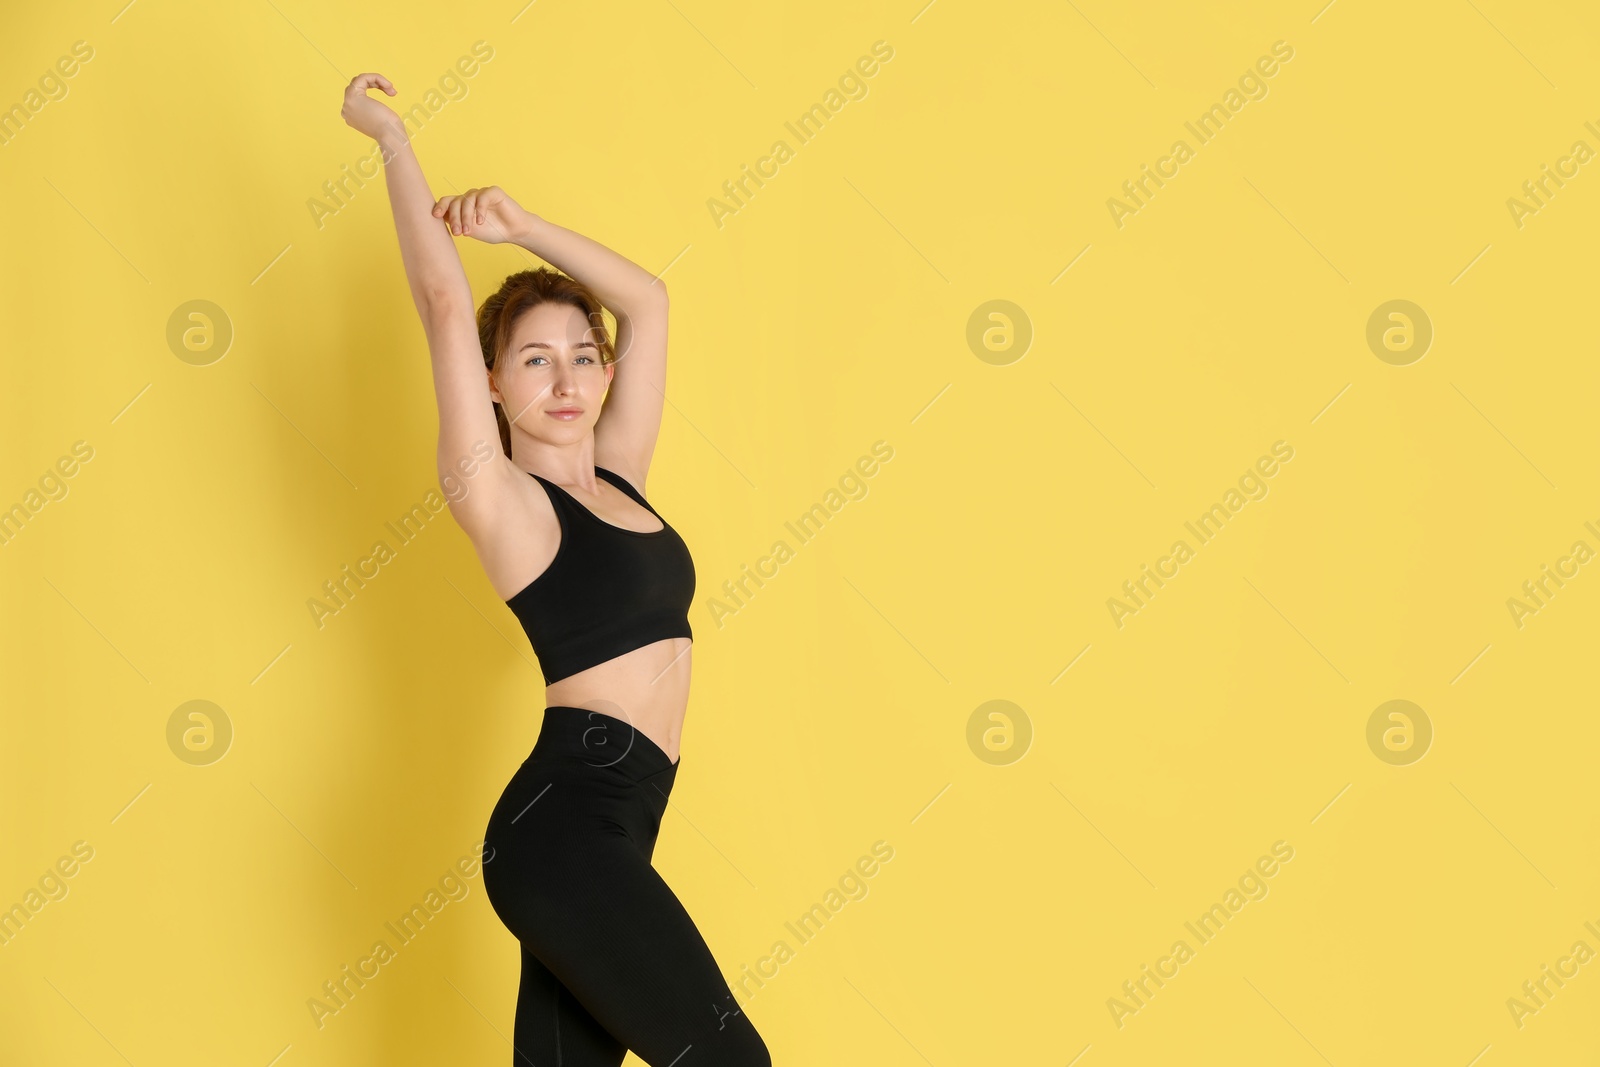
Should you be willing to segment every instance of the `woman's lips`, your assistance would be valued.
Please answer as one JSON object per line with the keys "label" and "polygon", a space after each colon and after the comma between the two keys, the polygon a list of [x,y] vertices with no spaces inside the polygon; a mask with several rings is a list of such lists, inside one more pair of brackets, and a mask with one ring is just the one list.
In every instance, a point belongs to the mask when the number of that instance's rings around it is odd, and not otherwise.
{"label": "woman's lips", "polygon": [[553,411],[548,411],[547,414],[561,421],[572,421],[584,414],[581,409],[558,409]]}

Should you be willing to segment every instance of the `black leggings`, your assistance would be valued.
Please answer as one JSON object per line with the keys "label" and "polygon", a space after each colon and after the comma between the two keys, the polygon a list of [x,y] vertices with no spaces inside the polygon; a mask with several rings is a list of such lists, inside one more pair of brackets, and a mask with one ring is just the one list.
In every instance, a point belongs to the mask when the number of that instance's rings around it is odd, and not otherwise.
{"label": "black leggings", "polygon": [[513,1063],[520,1067],[618,1067],[629,1049],[652,1067],[771,1067],[766,1045],[735,1000],[698,928],[650,861],[678,766],[652,741],[621,718],[568,706],[547,706],[535,747],[507,785],[490,818],[485,838],[484,889],[497,915],[521,943],[521,981],[515,1019]]}

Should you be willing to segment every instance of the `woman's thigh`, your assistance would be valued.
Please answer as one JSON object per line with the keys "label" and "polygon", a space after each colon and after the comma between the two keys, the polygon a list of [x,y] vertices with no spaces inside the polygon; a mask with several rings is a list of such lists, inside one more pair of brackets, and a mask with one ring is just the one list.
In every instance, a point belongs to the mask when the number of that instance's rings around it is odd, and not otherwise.
{"label": "woman's thigh", "polygon": [[526,947],[521,950],[522,964],[513,1035],[513,1067],[621,1067],[627,1049],[577,1001],[556,976]]}
{"label": "woman's thigh", "polygon": [[674,892],[651,865],[631,847],[620,845],[590,852],[581,870],[554,880],[562,884],[536,896],[533,913],[522,918],[519,939],[525,952],[531,952],[604,1030],[653,1067],[763,1066],[771,1063],[764,1044],[734,998],[702,934]]}

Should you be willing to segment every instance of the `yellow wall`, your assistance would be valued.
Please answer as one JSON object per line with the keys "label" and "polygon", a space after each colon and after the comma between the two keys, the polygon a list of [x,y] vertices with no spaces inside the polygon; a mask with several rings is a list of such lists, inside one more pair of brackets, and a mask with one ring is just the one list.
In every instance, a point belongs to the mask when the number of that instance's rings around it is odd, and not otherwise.
{"label": "yellow wall", "polygon": [[[658,860],[732,980],[765,966],[743,1000],[780,1064],[1495,1064],[1578,1063],[1600,1009],[1594,645],[1600,606],[1600,479],[1595,472],[1594,245],[1600,206],[1597,14],[1581,4],[1302,4],[709,4],[211,4],[19,6],[0,38],[0,104],[39,104],[0,147],[6,233],[0,506],[29,509],[0,545],[2,904],[37,905],[0,950],[5,1063],[338,1065],[507,1062],[519,961],[471,863],[495,799],[532,744],[544,699],[531,651],[446,510],[403,546],[385,525],[436,493],[434,394],[380,176],[330,212],[310,203],[371,150],[338,116],[349,77],[381,70],[408,109],[444,82],[415,145],[437,196],[488,183],[664,275],[673,292],[670,390],[650,496],[695,552],[697,674]],[[307,602],[382,539],[395,554],[347,607],[318,625]],[[396,956],[320,1026],[308,1003],[382,939]],[[533,256],[464,239],[457,243],[479,297]],[[716,598],[783,539],[794,553],[733,615]],[[217,734],[211,763],[180,759],[189,701],[210,702]],[[195,300],[231,338],[194,354],[169,338]],[[385,926],[433,890],[439,914],[402,946]],[[837,514],[804,546],[784,526],[817,503]],[[770,177],[740,205],[711,202],[758,164]],[[1548,566],[1572,575],[1538,607],[1522,591]],[[1150,565],[1171,576],[1140,607],[1122,593]],[[835,912],[809,944],[786,927],[816,904]],[[1548,965],[1572,976],[1537,1003],[1521,989]],[[785,124],[831,102],[827,125],[803,144]],[[1184,524],[1233,503],[1223,531],[1204,543]],[[1210,942],[1186,927],[1217,903],[1229,920]],[[1569,175],[1540,205],[1524,192],[1549,166]],[[481,40],[493,57],[456,83],[447,74]],[[1216,104],[1227,122],[1205,143],[1188,127]],[[1153,996],[1127,996],[1148,965],[1170,974]],[[850,480],[878,441],[893,458]],[[878,841],[893,858],[850,879]],[[880,40],[893,57],[849,77]]]}

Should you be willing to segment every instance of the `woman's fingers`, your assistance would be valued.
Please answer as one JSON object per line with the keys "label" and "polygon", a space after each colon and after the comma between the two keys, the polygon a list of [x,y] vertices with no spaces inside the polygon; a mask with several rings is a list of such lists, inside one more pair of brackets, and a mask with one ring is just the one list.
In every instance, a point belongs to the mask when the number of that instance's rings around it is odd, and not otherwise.
{"label": "woman's fingers", "polygon": [[391,82],[380,74],[373,72],[364,72],[353,78],[347,91],[363,93],[375,85],[391,96],[396,95],[396,91]]}
{"label": "woman's fingers", "polygon": [[504,197],[504,193],[495,186],[468,189],[464,194],[453,194],[442,197],[436,202],[432,210],[433,216],[444,220],[451,233],[458,235],[470,234],[476,229],[489,223],[488,214]]}

